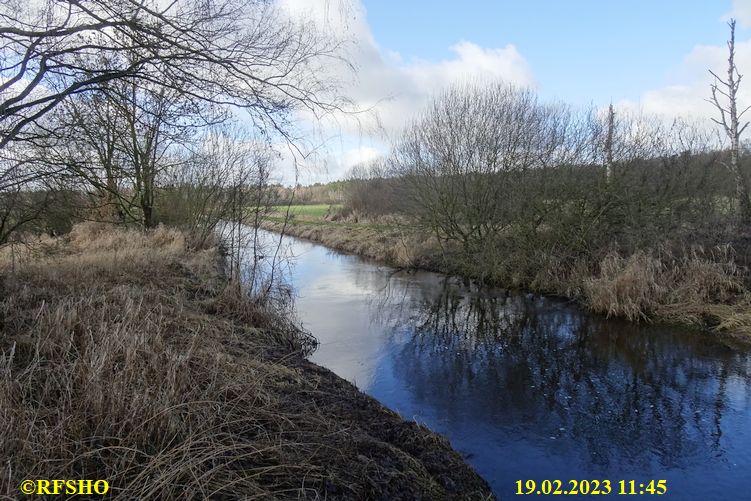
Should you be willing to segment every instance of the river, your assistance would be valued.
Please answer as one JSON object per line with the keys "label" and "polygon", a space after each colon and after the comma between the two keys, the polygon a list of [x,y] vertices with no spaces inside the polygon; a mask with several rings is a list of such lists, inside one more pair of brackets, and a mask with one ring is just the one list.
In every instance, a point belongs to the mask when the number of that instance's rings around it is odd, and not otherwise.
{"label": "river", "polygon": [[660,498],[682,500],[751,499],[751,350],[687,329],[640,325],[594,316],[564,301],[501,290],[480,289],[437,273],[399,271],[299,239],[284,236],[293,263],[287,273],[294,289],[297,318],[321,343],[310,359],[328,368],[400,414],[442,434],[490,484],[499,498],[507,499],[517,493],[517,481],[535,480],[537,491],[545,479],[559,479],[566,491],[573,485],[568,480],[610,480],[614,496],[621,480],[634,481],[637,493],[652,480],[666,480],[667,493]]}

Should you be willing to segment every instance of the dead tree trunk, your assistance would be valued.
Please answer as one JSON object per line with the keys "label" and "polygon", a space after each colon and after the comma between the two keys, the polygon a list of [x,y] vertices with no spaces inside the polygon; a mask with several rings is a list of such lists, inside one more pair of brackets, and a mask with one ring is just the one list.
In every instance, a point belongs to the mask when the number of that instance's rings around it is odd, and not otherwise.
{"label": "dead tree trunk", "polygon": [[607,132],[605,146],[605,171],[607,183],[610,183],[612,175],[613,157],[613,148],[614,122],[615,114],[612,102],[608,109],[608,113]]}
{"label": "dead tree trunk", "polygon": [[741,126],[739,122],[744,113],[748,111],[748,107],[738,113],[737,100],[737,94],[742,78],[735,64],[735,26],[736,22],[733,18],[729,23],[730,31],[730,38],[727,43],[729,51],[727,77],[725,81],[710,69],[710,73],[714,76],[715,81],[711,86],[712,97],[709,101],[720,111],[720,119],[711,119],[722,127],[730,140],[730,162],[727,166],[733,174],[736,187],[736,198],[738,199],[740,224],[745,227],[751,226],[751,203],[749,196],[748,184],[740,165],[740,137],[750,123],[747,122]]}

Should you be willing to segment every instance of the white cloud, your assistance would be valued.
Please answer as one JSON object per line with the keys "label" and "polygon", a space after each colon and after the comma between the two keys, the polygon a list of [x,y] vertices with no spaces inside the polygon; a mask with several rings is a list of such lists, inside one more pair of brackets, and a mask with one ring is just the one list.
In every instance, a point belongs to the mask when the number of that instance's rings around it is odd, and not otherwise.
{"label": "white cloud", "polygon": [[[430,99],[445,87],[462,81],[500,79],[522,86],[535,86],[535,80],[531,69],[521,53],[511,44],[498,48],[486,48],[467,40],[461,40],[449,48],[450,56],[440,60],[412,59],[379,46],[368,25],[366,10],[359,0],[278,0],[280,6],[297,19],[311,19],[328,34],[349,41],[348,59],[357,70],[355,75],[343,64],[331,64],[327,69],[330,78],[342,82],[344,93],[352,100],[355,108],[368,112],[347,115],[342,114],[326,117],[321,126],[330,134],[344,135],[346,144],[359,141],[383,144],[383,140],[398,135],[403,127],[426,106]],[[375,151],[380,155],[383,151],[373,147],[361,148],[347,148],[329,152],[327,164],[331,166],[329,176],[333,179],[357,162],[371,158]]]}
{"label": "white cloud", "polygon": [[344,165],[349,166],[371,161],[381,156],[381,150],[371,147],[365,146],[361,146],[346,151],[342,157],[344,161]]}
{"label": "white cloud", "polygon": [[742,26],[747,27],[751,26],[751,0],[732,0],[732,8],[730,12],[726,17],[729,18],[733,18],[737,19]]}
{"label": "white cloud", "polygon": [[276,164],[277,171],[272,181],[290,185],[296,182],[305,185],[339,179],[343,179],[347,173],[354,165],[367,162],[383,155],[386,150],[386,145],[377,141],[371,141],[364,145],[362,141],[342,139],[326,148],[322,148],[307,157],[303,158],[286,144],[282,143],[276,144],[274,148],[279,154]]}
{"label": "white cloud", "polygon": [[[702,45],[694,47],[679,65],[673,69],[665,86],[645,91],[638,102],[622,101],[618,105],[627,108],[638,108],[646,113],[662,115],[668,118],[679,117],[688,117],[707,119],[718,116],[717,110],[708,100],[711,96],[711,85],[715,79],[708,70],[713,71],[723,79],[727,76],[728,47],[723,43],[715,46]],[[736,64],[741,74],[751,75],[751,40],[736,40]],[[738,96],[739,106],[743,107],[751,105],[751,76],[742,81]]]}
{"label": "white cloud", "polygon": [[435,63],[427,62],[418,62],[407,66],[403,69],[421,89],[429,90],[434,92],[451,83],[478,76],[502,79],[522,85],[534,85],[534,79],[531,70],[515,46],[510,44],[503,48],[492,48],[486,49],[468,41],[462,41],[449,48],[457,56],[451,59]]}
{"label": "white cloud", "polygon": [[[511,83],[523,86],[534,86],[535,82],[531,69],[516,47],[510,44],[502,48],[485,48],[468,41],[461,41],[449,48],[454,57],[438,61],[416,60],[405,62],[393,55],[388,58],[383,57],[368,69],[367,75],[369,82],[365,87],[358,87],[361,93],[360,100],[371,105],[376,105],[380,120],[386,132],[390,134],[397,134],[405,124],[425,107],[429,100],[443,89],[455,83],[480,79],[501,79]],[[384,101],[384,92],[390,98]],[[363,73],[361,80],[366,77]]]}

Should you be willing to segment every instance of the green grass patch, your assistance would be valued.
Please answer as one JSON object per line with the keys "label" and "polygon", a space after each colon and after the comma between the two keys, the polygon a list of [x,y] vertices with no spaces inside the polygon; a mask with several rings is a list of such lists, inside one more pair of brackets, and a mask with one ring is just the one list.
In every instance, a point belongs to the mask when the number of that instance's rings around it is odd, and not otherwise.
{"label": "green grass patch", "polygon": [[295,216],[301,216],[313,218],[323,218],[336,212],[342,205],[316,204],[312,204],[310,205],[294,205],[288,206],[284,205],[274,206],[274,212],[283,214],[286,213],[288,208],[290,213]]}
{"label": "green grass patch", "polygon": [[[347,222],[337,222],[321,219],[316,221],[307,219],[301,220],[293,218],[286,221],[286,224],[292,226],[336,227],[351,228],[367,228],[381,230],[391,230],[400,228],[400,225],[394,224],[359,223]],[[262,219],[268,222],[281,224],[285,223],[284,213],[277,212],[276,215],[267,216]]]}

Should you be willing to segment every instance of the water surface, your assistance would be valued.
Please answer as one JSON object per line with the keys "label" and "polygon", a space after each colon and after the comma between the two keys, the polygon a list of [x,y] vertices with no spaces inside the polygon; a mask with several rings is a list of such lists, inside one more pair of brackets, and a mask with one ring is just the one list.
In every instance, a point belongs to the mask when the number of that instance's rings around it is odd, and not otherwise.
{"label": "water surface", "polygon": [[569,479],[611,479],[615,492],[619,480],[667,480],[668,492],[662,499],[691,500],[751,499],[751,352],[690,330],[629,324],[593,316],[565,302],[501,290],[481,290],[437,273],[397,271],[302,240],[285,237],[295,258],[290,277],[296,292],[296,311],[301,322],[321,343],[310,359],[334,371],[400,414],[447,436],[456,450],[488,481],[499,498],[507,499],[516,493],[516,480],[561,479],[566,487]]}

